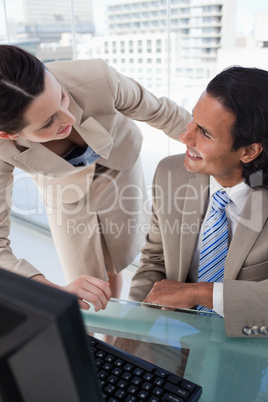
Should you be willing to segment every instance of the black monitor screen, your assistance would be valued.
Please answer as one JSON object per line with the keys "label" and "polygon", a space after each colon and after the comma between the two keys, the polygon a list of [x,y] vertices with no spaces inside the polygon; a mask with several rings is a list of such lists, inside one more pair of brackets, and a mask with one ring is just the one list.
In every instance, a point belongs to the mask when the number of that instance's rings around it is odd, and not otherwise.
{"label": "black monitor screen", "polygon": [[77,298],[73,295],[4,270],[0,269],[0,402],[59,402],[64,401],[77,402],[88,401],[93,402],[102,400],[93,360],[86,342],[86,334]]}

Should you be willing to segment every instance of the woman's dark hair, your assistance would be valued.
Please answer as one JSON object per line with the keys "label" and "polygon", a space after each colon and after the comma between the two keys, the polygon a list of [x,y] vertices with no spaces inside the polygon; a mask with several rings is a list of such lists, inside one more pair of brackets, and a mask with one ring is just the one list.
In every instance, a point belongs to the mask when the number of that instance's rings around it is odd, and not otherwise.
{"label": "woman's dark hair", "polygon": [[29,105],[44,91],[45,68],[44,64],[31,54],[18,47],[9,45],[0,45],[0,130],[10,134],[15,134],[24,128],[27,124],[24,118],[24,114]]}
{"label": "woman's dark hair", "polygon": [[234,66],[224,70],[210,81],[206,89],[207,94],[221,103],[225,109],[230,111],[237,117],[232,129],[233,145],[233,150],[256,143],[262,144],[263,150],[259,156],[251,162],[243,165],[243,170],[242,174],[246,183],[252,187],[259,186],[268,188],[268,71],[255,68],[247,68],[238,66]]}

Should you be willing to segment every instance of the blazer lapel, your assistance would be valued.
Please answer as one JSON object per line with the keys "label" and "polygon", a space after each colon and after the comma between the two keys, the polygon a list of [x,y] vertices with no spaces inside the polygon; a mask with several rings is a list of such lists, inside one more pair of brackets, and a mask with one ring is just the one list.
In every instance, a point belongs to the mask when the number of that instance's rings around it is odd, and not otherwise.
{"label": "blazer lapel", "polygon": [[73,125],[77,131],[89,146],[98,154],[106,159],[108,158],[112,148],[113,144],[113,140],[111,136],[105,128],[97,121],[94,118],[90,117],[79,125]]}
{"label": "blazer lapel", "polygon": [[16,140],[16,147],[21,150],[22,149],[24,150],[18,154],[14,156],[14,160],[15,160],[27,167],[26,171],[33,170],[37,173],[45,176],[50,175],[57,177],[64,177],[74,173],[77,170],[72,165],[51,151],[41,144],[28,141],[23,139]]}
{"label": "blazer lapel", "polygon": [[231,242],[226,260],[224,278],[227,279],[235,279],[238,275],[241,268],[251,249],[258,237],[268,217],[268,191],[260,189],[256,190],[251,190],[251,192],[239,219],[233,238]]}
{"label": "blazer lapel", "polygon": [[[67,203],[74,203],[80,200],[88,190],[89,187],[93,179],[95,170],[95,165],[93,164],[86,167],[74,167],[69,163],[39,143],[29,143],[26,141],[20,139],[17,147],[24,150],[18,154],[14,155],[14,159],[24,166],[28,168],[24,169],[31,175],[43,197],[43,201],[47,207],[50,203],[56,201]],[[27,145],[31,146],[28,149]]]}
{"label": "blazer lapel", "polygon": [[[187,272],[188,273],[195,247],[200,231],[201,224],[205,214],[207,204],[209,185],[209,180],[208,176],[199,175],[189,180],[187,187],[183,209],[181,227],[180,254],[180,265],[181,269],[180,272]],[[180,277],[179,280],[183,280]]]}
{"label": "blazer lapel", "polygon": [[113,144],[113,140],[109,132],[96,120],[92,117],[83,120],[83,111],[77,104],[69,92],[68,92],[70,100],[69,111],[76,117],[76,121],[74,127],[81,136],[90,147],[98,154],[106,159],[108,158],[112,148]]}
{"label": "blazer lapel", "polygon": [[80,107],[75,101],[72,96],[66,88],[65,87],[65,91],[68,93],[69,99],[69,108],[68,108],[70,112],[71,113],[75,116],[76,120],[76,125],[80,125],[81,121],[82,121],[83,111]]}

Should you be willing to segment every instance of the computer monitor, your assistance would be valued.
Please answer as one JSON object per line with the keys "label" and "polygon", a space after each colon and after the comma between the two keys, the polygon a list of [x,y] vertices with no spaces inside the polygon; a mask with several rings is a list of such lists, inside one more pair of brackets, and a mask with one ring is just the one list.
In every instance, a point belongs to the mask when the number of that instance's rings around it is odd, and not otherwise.
{"label": "computer monitor", "polygon": [[86,342],[86,333],[77,299],[75,296],[52,287],[44,285],[16,274],[0,269],[0,402],[58,402],[62,401],[81,402],[86,401],[94,402],[103,400],[93,360]]}

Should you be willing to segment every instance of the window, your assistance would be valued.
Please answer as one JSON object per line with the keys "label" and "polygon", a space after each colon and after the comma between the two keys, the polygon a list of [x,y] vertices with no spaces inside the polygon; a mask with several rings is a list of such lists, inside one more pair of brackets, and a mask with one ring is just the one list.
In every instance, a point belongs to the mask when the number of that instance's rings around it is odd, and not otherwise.
{"label": "window", "polygon": [[[18,44],[31,52],[44,61],[50,61],[77,58],[85,58],[104,57],[118,70],[132,76],[144,85],[150,85],[150,89],[157,95],[170,97],[180,104],[185,104],[191,110],[204,87],[204,83],[214,75],[216,69],[222,69],[228,65],[237,64],[242,60],[251,65],[253,59],[259,67],[268,68],[265,64],[266,56],[261,56],[263,50],[267,50],[268,38],[264,30],[258,37],[258,42],[254,35],[258,15],[268,13],[268,2],[264,0],[255,0],[248,11],[243,0],[179,0],[132,0],[103,0],[1,0],[0,5],[0,42],[7,42]],[[158,133],[159,143],[155,139],[155,131],[146,125],[141,124],[144,135],[143,149],[145,154],[149,152],[153,161],[150,168],[150,174],[146,177],[147,183],[151,183],[154,167],[158,160],[177,147],[167,137]],[[250,35],[251,47],[246,47],[247,39],[246,35]],[[247,16],[243,25],[242,15],[247,11]],[[168,21],[167,4],[170,8],[170,21]],[[189,80],[193,80],[189,91]],[[227,49],[236,49],[233,53]],[[152,153],[152,141],[155,145]],[[236,22],[234,12],[236,6]],[[169,27],[172,32],[166,32]],[[235,48],[237,42],[240,46]],[[221,49],[220,55],[217,48]]]}

